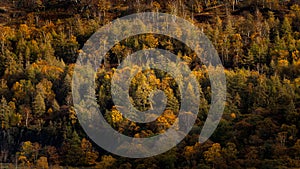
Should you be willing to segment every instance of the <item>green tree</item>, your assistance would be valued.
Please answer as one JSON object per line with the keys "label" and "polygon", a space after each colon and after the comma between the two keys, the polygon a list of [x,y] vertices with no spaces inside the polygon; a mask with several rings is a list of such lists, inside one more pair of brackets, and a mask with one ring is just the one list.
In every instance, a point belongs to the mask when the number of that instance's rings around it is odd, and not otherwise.
{"label": "green tree", "polygon": [[72,135],[67,138],[64,142],[62,146],[62,150],[63,154],[61,161],[66,165],[75,166],[79,166],[84,164],[83,161],[84,154],[82,149],[81,146],[81,141],[76,131],[73,131]]}
{"label": "green tree", "polygon": [[237,156],[238,152],[236,148],[236,145],[234,143],[228,142],[230,143],[227,143],[225,148],[222,148],[222,156],[226,161],[229,166],[230,166],[231,163],[236,159],[237,159]]}
{"label": "green tree", "polygon": [[3,129],[8,128],[10,127],[9,122],[9,115],[11,110],[7,103],[6,99],[3,97],[2,97],[0,105],[0,112],[1,128]]}
{"label": "green tree", "polygon": [[12,102],[7,103],[6,99],[3,96],[0,103],[0,116],[1,128],[4,129],[9,129],[11,127],[15,126],[19,126],[21,124],[22,116],[18,113],[16,111],[16,107],[15,103],[11,101]]}
{"label": "green tree", "polygon": [[32,103],[33,107],[33,111],[35,116],[38,118],[42,116],[46,111],[46,108],[45,101],[44,97],[42,93],[38,92],[36,96],[34,98],[34,102]]}

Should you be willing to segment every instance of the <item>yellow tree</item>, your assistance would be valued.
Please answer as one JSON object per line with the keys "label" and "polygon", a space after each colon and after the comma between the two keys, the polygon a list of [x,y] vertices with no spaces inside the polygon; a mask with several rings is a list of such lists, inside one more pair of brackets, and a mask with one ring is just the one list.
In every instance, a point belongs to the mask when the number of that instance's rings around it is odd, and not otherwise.
{"label": "yellow tree", "polygon": [[235,34],[231,37],[232,42],[232,46],[233,58],[233,62],[235,66],[238,66],[241,61],[241,59],[243,52],[243,47],[242,38],[240,34]]}
{"label": "yellow tree", "polygon": [[20,80],[20,81],[15,83],[12,88],[12,90],[14,94],[14,98],[17,99],[17,103],[21,105],[22,104],[30,104],[31,98],[33,95],[34,91],[34,87],[31,82],[30,80]]}
{"label": "yellow tree", "polygon": [[176,117],[171,110],[165,110],[162,115],[157,118],[157,123],[153,125],[155,125],[156,126],[151,126],[151,129],[156,129],[158,133],[162,133],[173,125],[176,119]]}
{"label": "yellow tree", "polygon": [[155,1],[151,3],[152,7],[152,8],[154,11],[155,12],[159,12],[159,11],[161,8],[160,4],[156,1]]}
{"label": "yellow tree", "polygon": [[36,163],[37,168],[44,169],[48,169],[49,167],[47,159],[47,157],[43,157],[43,156],[39,158]]}
{"label": "yellow tree", "polygon": [[92,145],[87,139],[83,138],[81,142],[81,147],[84,154],[83,160],[86,165],[95,165],[96,163],[96,161],[98,157],[98,152],[94,151]]}
{"label": "yellow tree", "polygon": [[158,45],[158,39],[156,37],[155,38],[153,34],[149,34],[141,36],[140,40],[141,42],[139,43],[143,44],[143,49],[148,48],[156,48]]}
{"label": "yellow tree", "polygon": [[124,58],[124,54],[123,56],[124,52],[125,46],[119,43],[117,43],[112,49],[112,51],[116,56],[118,60],[118,64],[119,66],[122,59],[122,55]]}
{"label": "yellow tree", "polygon": [[26,39],[30,39],[32,31],[31,33],[31,31],[30,27],[29,27],[25,24],[21,24],[19,28],[18,35],[19,36],[22,38]]}
{"label": "yellow tree", "polygon": [[101,162],[97,164],[95,168],[98,169],[108,169],[112,167],[110,166],[113,166],[116,161],[117,160],[110,155],[105,155],[101,157]]}
{"label": "yellow tree", "polygon": [[103,18],[100,16],[100,18],[104,19],[105,19],[106,15],[106,11],[111,7],[111,4],[109,0],[99,0],[98,3],[98,8],[102,13]]}
{"label": "yellow tree", "polygon": [[213,169],[215,165],[218,160],[220,160],[221,156],[221,145],[218,143],[214,143],[211,148],[210,148],[206,151],[204,153],[204,157],[206,162],[210,163],[213,165]]}
{"label": "yellow tree", "polygon": [[193,167],[197,165],[197,159],[198,161],[197,154],[200,153],[201,148],[199,147],[201,146],[199,142],[198,141],[195,145],[191,146],[186,146],[184,149],[184,157],[185,157],[187,161],[191,168],[192,167]]}
{"label": "yellow tree", "polygon": [[123,121],[123,117],[121,113],[115,108],[117,107],[113,107],[112,110],[113,111],[107,111],[105,115],[106,118],[111,125],[115,126],[115,127],[119,125],[119,123]]}
{"label": "yellow tree", "polygon": [[13,38],[14,37],[14,33],[15,31],[11,28],[6,26],[2,27],[4,26],[0,26],[0,43],[1,53],[4,53],[4,50],[7,45],[8,45],[9,41],[9,39]]}
{"label": "yellow tree", "polygon": [[23,143],[21,149],[20,154],[22,155],[18,158],[22,158],[22,160],[27,160],[27,162],[34,163],[35,163],[39,154],[40,146],[38,143],[32,143],[29,141],[27,141]]}

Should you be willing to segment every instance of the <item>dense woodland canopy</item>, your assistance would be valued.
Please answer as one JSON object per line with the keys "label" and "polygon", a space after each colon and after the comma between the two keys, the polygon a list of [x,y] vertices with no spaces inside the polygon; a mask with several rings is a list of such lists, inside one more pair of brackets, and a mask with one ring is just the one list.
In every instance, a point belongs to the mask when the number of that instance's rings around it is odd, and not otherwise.
{"label": "dense woodland canopy", "polygon": [[[61,166],[96,168],[265,168],[300,168],[300,104],[300,4],[295,0],[176,0],[169,1],[121,0],[0,0],[0,148],[0,162],[9,163],[9,167],[54,168]],[[134,159],[119,157],[105,151],[92,142],[83,131],[78,121],[72,104],[71,83],[74,64],[85,42],[101,26],[119,17],[142,11],[155,11],[173,14],[187,19],[203,30],[212,42],[217,50],[224,66],[227,80],[227,97],[225,110],[219,126],[211,138],[203,144],[198,144],[198,138],[209,109],[211,93],[207,68],[197,59],[192,51],[177,40],[164,36],[148,34],[131,37],[116,44],[107,55],[107,63],[98,70],[97,88],[95,89],[101,110],[107,121],[118,131],[129,136],[138,137],[149,137],[163,132],[175,122],[180,104],[178,86],[168,74],[157,70],[150,70],[139,73],[131,82],[131,96],[134,106],[143,112],[150,107],[148,96],[155,87],[161,89],[166,93],[168,100],[166,108],[163,113],[155,122],[147,124],[138,124],[123,118],[114,105],[110,93],[110,81],[117,66],[129,54],[141,49],[154,48],[165,49],[177,55],[188,64],[201,86],[201,94],[199,112],[195,125],[187,137],[177,146],[164,154],[145,159]],[[190,86],[186,89],[192,94],[194,89]]]}

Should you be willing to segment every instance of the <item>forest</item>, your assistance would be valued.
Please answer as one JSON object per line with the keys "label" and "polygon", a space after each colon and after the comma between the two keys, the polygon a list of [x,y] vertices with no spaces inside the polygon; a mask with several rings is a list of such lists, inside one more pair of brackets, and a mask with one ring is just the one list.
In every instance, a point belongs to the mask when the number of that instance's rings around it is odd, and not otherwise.
{"label": "forest", "polygon": [[[21,168],[54,169],[65,168],[126,169],[130,168],[137,169],[194,169],[198,168],[231,169],[246,168],[279,169],[300,168],[300,2],[295,0],[114,0],[0,0],[0,168]],[[155,121],[148,124],[135,123],[123,117],[114,104],[111,95],[111,81],[117,67],[127,56],[139,50],[154,48],[165,49],[176,55],[188,65],[200,85],[200,104],[196,122],[190,132],[177,146],[162,154],[153,157],[136,159],[117,156],[101,148],[89,138],[79,123],[73,103],[71,82],[76,61],[86,41],[100,28],[118,18],[139,12],[159,12],[171,14],[186,19],[201,29],[213,44],[225,69],[227,88],[225,108],[222,118],[213,135],[204,143],[198,143],[199,135],[206,119],[211,103],[211,87],[207,67],[197,58],[192,50],[178,40],[163,35],[143,34],[131,37],[117,43],[106,55],[106,63],[97,70],[95,93],[101,112],[109,124],[117,131],[128,136],[139,138],[147,138],[164,132],[175,123],[180,106],[180,92],[174,79],[164,72],[152,69],[138,73],[130,83],[130,98],[134,107],[142,111],[149,110],[149,95],[154,88],[163,90],[168,100],[164,111]],[[192,86],[188,86],[186,91],[192,95],[194,90]]]}

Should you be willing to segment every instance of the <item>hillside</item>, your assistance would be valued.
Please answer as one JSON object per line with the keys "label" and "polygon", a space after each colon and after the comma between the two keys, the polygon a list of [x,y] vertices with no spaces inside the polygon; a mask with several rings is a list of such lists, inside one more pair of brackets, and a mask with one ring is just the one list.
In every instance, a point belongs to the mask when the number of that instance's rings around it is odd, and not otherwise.
{"label": "hillside", "polygon": [[[211,168],[300,168],[300,3],[295,0],[176,0],[168,1],[120,0],[0,0],[0,149],[0,163],[11,168],[21,167],[26,168],[57,168],[61,166],[79,168]],[[126,66],[119,75],[115,69],[130,55],[140,50],[157,48],[167,50],[182,59],[176,64],[189,66],[199,86],[195,86],[189,83],[184,88],[190,97],[184,97],[188,103],[199,105],[195,123],[188,135],[176,146],[163,154],[147,158],[134,158],[120,157],[101,148],[86,133],[79,122],[73,102],[72,81],[76,60],[80,54],[84,54],[83,47],[91,36],[100,28],[116,19],[133,13],[155,11],[176,15],[191,22],[205,33],[215,48],[225,69],[226,81],[226,98],[224,112],[219,124],[213,135],[205,143],[199,143],[198,139],[212,105],[212,87],[207,66],[196,55],[192,49],[177,39],[162,35],[152,34],[142,34],[129,37],[115,44],[106,54],[105,61],[87,63],[97,65],[96,88],[92,91],[88,90],[88,80],[83,76],[78,78],[85,83],[78,87],[85,94],[83,98],[90,98],[90,94],[95,93],[98,107],[106,121],[118,132],[130,137],[141,138],[155,137],[165,132],[174,125],[179,131],[188,128],[182,123],[178,122],[182,96],[178,81],[167,72],[155,69],[141,70],[131,80],[128,92],[124,91],[124,86],[117,86],[117,99],[128,93],[131,104],[139,111],[151,110],[157,103],[153,99],[153,91],[159,89],[165,94],[167,101],[162,113],[157,119],[149,123],[138,123],[125,118],[113,99],[111,82],[115,80],[123,84],[128,80],[127,73],[134,68]],[[84,108],[96,106],[83,100],[79,109],[86,113],[87,118],[91,114],[90,110]],[[123,149],[130,147],[131,151],[142,152],[146,151],[143,147],[126,144],[117,148]],[[178,35],[189,34],[188,30],[177,29]],[[185,120],[189,122],[194,116],[187,111]],[[189,77],[183,76],[181,82],[190,82]],[[127,32],[120,27],[115,32]],[[157,62],[164,68],[167,62]]]}

